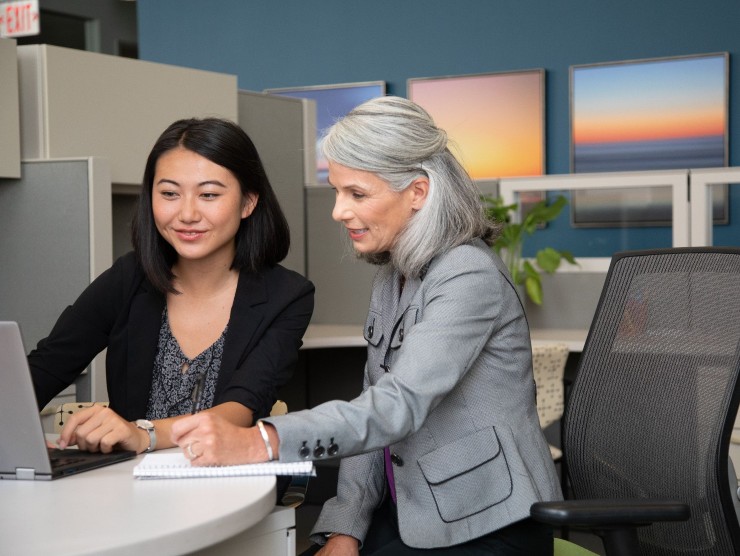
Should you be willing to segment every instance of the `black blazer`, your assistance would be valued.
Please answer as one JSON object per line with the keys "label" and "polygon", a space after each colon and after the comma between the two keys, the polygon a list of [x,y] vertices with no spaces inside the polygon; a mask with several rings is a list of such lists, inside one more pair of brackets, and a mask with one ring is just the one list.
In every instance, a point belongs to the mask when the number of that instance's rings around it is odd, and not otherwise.
{"label": "black blazer", "polygon": [[[107,347],[106,364],[107,387],[111,408],[127,420],[143,418],[147,408],[165,298],[146,278],[133,253],[129,253],[118,260],[87,287],[74,304],[64,310],[47,338],[41,340],[28,357],[39,407],[43,408],[50,400],[75,380],[98,353]],[[233,400],[253,410],[255,420],[267,416],[276,398],[277,389],[289,380],[296,362],[303,335],[312,315],[314,287],[312,283],[300,275],[278,265],[255,274],[241,271],[232,309],[214,401],[214,405]]]}

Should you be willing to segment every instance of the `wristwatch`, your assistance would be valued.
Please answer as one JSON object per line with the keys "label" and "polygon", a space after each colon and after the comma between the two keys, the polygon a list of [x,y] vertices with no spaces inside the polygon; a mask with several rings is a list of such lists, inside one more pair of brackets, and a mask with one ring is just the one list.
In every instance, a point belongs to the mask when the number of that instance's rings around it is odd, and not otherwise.
{"label": "wristwatch", "polygon": [[156,448],[157,440],[154,424],[150,421],[145,419],[139,419],[135,421],[135,425],[139,428],[144,430],[148,433],[150,442],[149,446],[145,450],[145,452],[151,452]]}

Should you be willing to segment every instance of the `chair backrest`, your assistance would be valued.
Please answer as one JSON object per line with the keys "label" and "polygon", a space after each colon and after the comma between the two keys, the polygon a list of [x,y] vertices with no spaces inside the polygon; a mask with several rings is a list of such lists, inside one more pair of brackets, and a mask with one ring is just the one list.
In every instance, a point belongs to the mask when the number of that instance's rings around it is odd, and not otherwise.
{"label": "chair backrest", "polygon": [[532,349],[533,370],[537,393],[536,406],[541,427],[544,429],[555,422],[561,419],[564,411],[564,385],[563,381],[565,368],[569,352],[568,346],[564,344],[536,344]]}
{"label": "chair backrest", "polygon": [[728,479],[728,445],[740,398],[736,387],[740,370],[740,249],[688,248],[621,253],[614,256],[578,367],[565,418],[565,453],[576,498],[668,498],[689,503],[692,517],[688,522],[655,524],[638,530],[642,555],[724,555],[740,553],[740,532]]}

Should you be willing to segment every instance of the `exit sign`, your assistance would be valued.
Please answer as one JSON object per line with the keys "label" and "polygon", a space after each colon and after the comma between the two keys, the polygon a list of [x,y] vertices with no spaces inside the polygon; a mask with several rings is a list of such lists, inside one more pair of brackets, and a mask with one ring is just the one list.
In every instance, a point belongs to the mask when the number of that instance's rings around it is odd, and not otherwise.
{"label": "exit sign", "polygon": [[38,0],[12,0],[14,1],[0,2],[0,37],[21,37],[25,36],[36,35],[40,33]]}

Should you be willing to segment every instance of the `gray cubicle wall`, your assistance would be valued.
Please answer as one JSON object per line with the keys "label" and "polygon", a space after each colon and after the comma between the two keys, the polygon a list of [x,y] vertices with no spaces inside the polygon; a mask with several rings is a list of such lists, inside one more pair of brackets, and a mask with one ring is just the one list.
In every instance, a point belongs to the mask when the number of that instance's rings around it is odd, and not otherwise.
{"label": "gray cubicle wall", "polygon": [[364,325],[369,304],[372,281],[376,268],[369,264],[358,259],[354,256],[345,228],[330,218],[335,198],[334,190],[325,186],[310,186],[306,188],[307,260],[308,277],[316,287],[314,312],[311,324],[355,324]]}
{"label": "gray cubicle wall", "polygon": [[589,329],[605,282],[606,273],[596,272],[559,272],[555,274],[543,276],[543,303],[540,307],[528,300],[525,305],[530,328],[535,329]]}
{"label": "gray cubicle wall", "polygon": [[20,120],[17,50],[15,40],[0,38],[0,178],[20,178]]}
{"label": "gray cubicle wall", "polygon": [[27,45],[17,47],[20,89],[21,141],[21,158],[26,159],[47,159],[90,156],[105,157],[110,161],[112,181],[117,184],[140,184],[147,155],[157,138],[168,125],[180,118],[215,116],[237,121],[237,82],[235,76],[161,64],[47,45]]}
{"label": "gray cubicle wall", "polygon": [[315,143],[316,131],[315,102],[246,91],[238,91],[238,122],[254,142],[265,167],[269,179],[289,223],[291,235],[291,247],[289,255],[281,264],[306,276],[306,228],[304,195],[303,191],[309,175],[315,175]]}
{"label": "gray cubicle wall", "polygon": [[[62,310],[74,301],[91,280],[111,265],[111,198],[110,169],[106,160],[89,158],[63,160],[22,162],[22,179],[0,179],[0,319],[20,322],[27,352],[34,347],[38,340],[47,335]],[[78,381],[76,391],[68,394],[79,400],[107,399],[102,359],[98,358],[87,375]]]}

